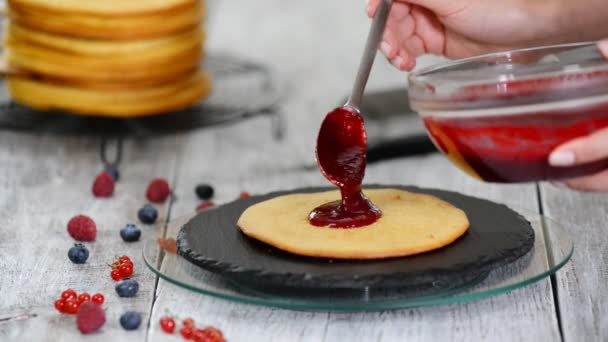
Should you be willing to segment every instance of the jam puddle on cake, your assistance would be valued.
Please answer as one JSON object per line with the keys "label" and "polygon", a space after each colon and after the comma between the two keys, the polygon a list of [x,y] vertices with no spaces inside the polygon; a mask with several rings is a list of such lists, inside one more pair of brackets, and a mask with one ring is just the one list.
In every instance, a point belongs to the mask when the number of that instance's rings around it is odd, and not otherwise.
{"label": "jam puddle on cake", "polygon": [[319,226],[326,226],[334,228],[352,228],[366,226],[375,222],[381,215],[381,210],[374,205],[362,192],[362,181],[364,177],[366,165],[366,134],[363,119],[356,110],[348,107],[340,107],[329,113],[322,124],[318,135],[316,151],[318,166],[325,177],[340,189],[341,199],[321,205],[312,211],[309,215],[309,220],[312,225]]}

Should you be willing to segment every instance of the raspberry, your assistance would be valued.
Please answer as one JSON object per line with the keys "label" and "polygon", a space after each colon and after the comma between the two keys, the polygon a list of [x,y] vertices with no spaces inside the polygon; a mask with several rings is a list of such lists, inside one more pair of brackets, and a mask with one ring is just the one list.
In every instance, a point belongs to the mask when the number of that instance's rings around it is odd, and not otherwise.
{"label": "raspberry", "polygon": [[152,180],[148,186],[146,193],[146,197],[150,202],[159,203],[163,203],[167,198],[170,194],[170,188],[168,182],[164,179],[157,178]]}
{"label": "raspberry", "polygon": [[94,181],[92,189],[93,194],[97,197],[109,197],[113,195],[114,189],[114,178],[107,172],[102,172],[97,175]]}
{"label": "raspberry", "polygon": [[84,215],[78,215],[69,220],[67,227],[67,230],[71,237],[79,241],[94,241],[96,237],[96,225],[94,221],[89,217]]}
{"label": "raspberry", "polygon": [[92,333],[96,331],[103,326],[106,320],[105,313],[101,306],[91,301],[87,301],[80,306],[77,313],[77,325],[79,330],[84,334]]}

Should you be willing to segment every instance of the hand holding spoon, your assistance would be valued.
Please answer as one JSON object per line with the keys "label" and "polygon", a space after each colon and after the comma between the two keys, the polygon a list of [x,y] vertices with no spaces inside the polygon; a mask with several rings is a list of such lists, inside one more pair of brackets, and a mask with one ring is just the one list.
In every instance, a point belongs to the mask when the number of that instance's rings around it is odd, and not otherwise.
{"label": "hand holding spoon", "polygon": [[387,18],[392,4],[392,0],[382,0],[372,23],[360,65],[351,94],[346,104],[328,113],[322,124],[318,135],[316,152],[318,165],[324,176],[331,182],[340,188],[342,200],[326,204],[314,210],[309,216],[310,222],[314,225],[347,228],[364,226],[375,222],[382,213],[365,196],[361,191],[361,184],[364,176],[366,164],[366,135],[363,120],[359,113],[359,109],[364,91],[385,27]]}

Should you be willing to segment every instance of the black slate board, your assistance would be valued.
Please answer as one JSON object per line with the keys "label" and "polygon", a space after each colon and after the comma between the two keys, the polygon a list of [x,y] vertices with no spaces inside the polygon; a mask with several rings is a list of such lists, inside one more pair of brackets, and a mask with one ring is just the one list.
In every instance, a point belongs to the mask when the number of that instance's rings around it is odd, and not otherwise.
{"label": "black slate board", "polygon": [[250,238],[241,233],[236,224],[242,212],[251,205],[274,197],[292,193],[306,193],[330,190],[334,188],[307,188],[273,193],[238,200],[200,213],[182,227],[177,238],[178,254],[198,266],[241,283],[256,287],[307,288],[342,288],[355,289],[368,287],[381,288],[412,286],[428,286],[432,284],[446,284],[461,285],[494,269],[516,260],[530,251],[534,243],[534,232],[529,222],[522,216],[504,205],[454,192],[408,186],[376,185],[364,188],[396,188],[414,192],[430,194],[449,202],[466,212],[471,225],[467,233],[450,245],[438,250],[414,256],[381,260],[362,261],[352,260],[335,260],[299,256],[284,252],[266,244]]}

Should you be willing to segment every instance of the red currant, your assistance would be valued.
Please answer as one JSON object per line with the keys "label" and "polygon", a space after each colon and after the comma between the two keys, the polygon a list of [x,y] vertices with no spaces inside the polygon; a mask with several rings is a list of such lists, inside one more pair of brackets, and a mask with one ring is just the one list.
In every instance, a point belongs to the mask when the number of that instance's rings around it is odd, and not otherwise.
{"label": "red currant", "polygon": [[208,341],[206,332],[202,329],[196,329],[195,331],[194,329],[192,336],[192,340],[196,342],[204,342]]}
{"label": "red currant", "polygon": [[65,312],[65,300],[61,299],[59,299],[55,301],[54,305],[56,309],[60,312]]}
{"label": "red currant", "polygon": [[64,291],[63,291],[61,295],[61,298],[65,300],[72,298],[76,298],[77,297],[77,293],[73,290],[72,289],[68,289]]}
{"label": "red currant", "polygon": [[162,330],[166,332],[167,333],[173,333],[175,329],[175,321],[170,317],[169,317],[166,316],[161,318],[160,323]]}
{"label": "red currant", "polygon": [[241,198],[249,198],[250,196],[249,192],[241,192],[239,196]]}
{"label": "red currant", "polygon": [[193,332],[194,334],[193,328],[189,327],[183,327],[180,331],[180,333],[184,339],[188,340],[193,338]]}
{"label": "red currant", "polygon": [[122,279],[122,276],[119,270],[115,269],[111,271],[111,278],[116,281],[118,281]]}
{"label": "red currant", "polygon": [[76,314],[78,310],[79,306],[78,300],[76,299],[70,299],[65,302],[65,312],[69,314]]}
{"label": "red currant", "polygon": [[195,327],[195,323],[193,319],[191,318],[186,318],[182,323],[182,324],[184,327],[193,328]]}
{"label": "red currant", "polygon": [[119,257],[118,261],[120,262],[118,263],[131,262],[131,260],[128,256],[124,255],[120,257]]}
{"label": "red currant", "polygon": [[94,295],[93,295],[91,300],[95,303],[101,305],[103,304],[105,299],[103,295],[99,293],[98,293]]}
{"label": "red currant", "polygon": [[123,264],[119,269],[120,274],[123,278],[127,278],[131,276],[133,273],[133,268],[132,264]]}
{"label": "red currant", "polygon": [[81,304],[85,302],[90,300],[91,298],[91,297],[88,293],[84,292],[77,297],[79,303]]}
{"label": "red currant", "polygon": [[224,341],[222,332],[218,329],[214,327],[205,327],[207,328],[203,329],[211,339],[213,341],[218,341],[216,342]]}

